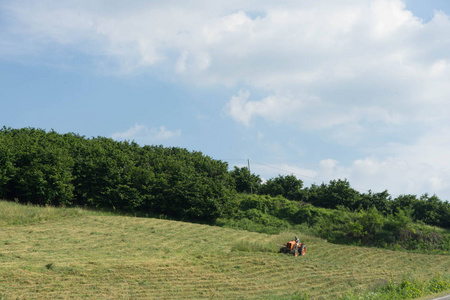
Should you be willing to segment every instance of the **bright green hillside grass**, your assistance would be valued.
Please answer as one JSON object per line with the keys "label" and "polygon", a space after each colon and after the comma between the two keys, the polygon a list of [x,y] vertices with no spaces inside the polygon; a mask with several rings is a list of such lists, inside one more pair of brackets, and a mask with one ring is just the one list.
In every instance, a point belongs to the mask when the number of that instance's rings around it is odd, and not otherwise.
{"label": "bright green hillside grass", "polygon": [[89,211],[76,208],[57,208],[48,206],[46,207],[41,207],[33,205],[22,205],[15,203],[3,201],[0,201],[0,226],[19,225],[33,224],[41,222],[58,220],[90,214],[91,215],[96,213],[94,212],[89,212]]}
{"label": "bright green hillside grass", "polygon": [[[293,237],[294,232],[274,236],[202,225],[165,220],[101,215],[79,210],[64,209],[59,212],[51,212],[52,217],[36,217],[39,223],[16,225],[0,216],[0,299],[190,299],[207,298],[218,299],[263,298],[292,295],[296,292],[309,295],[311,299],[332,299],[349,292],[360,291],[408,276],[422,279],[439,273],[448,275],[450,268],[450,257],[443,255],[427,255],[330,244],[321,239],[305,236],[299,233],[300,239],[307,244],[307,256],[295,257],[276,253],[277,245]],[[17,204],[0,202],[0,215],[12,214],[9,209]],[[15,214],[25,213],[31,207],[18,207]],[[45,215],[50,208],[32,208]]]}

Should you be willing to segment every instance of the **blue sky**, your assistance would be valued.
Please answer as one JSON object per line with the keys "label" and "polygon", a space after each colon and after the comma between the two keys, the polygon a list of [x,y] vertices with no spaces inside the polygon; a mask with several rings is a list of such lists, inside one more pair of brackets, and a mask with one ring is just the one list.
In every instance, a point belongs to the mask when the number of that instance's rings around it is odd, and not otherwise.
{"label": "blue sky", "polygon": [[450,199],[449,113],[450,109],[450,3],[445,0],[401,0],[229,1],[134,1],[127,3],[122,1],[0,0],[0,125],[16,128],[35,127],[62,133],[74,132],[87,137],[104,136],[120,140],[133,140],[139,143],[183,147],[240,166],[246,166],[249,158],[252,171],[265,179],[293,173],[307,185],[345,178],[358,190],[379,192],[386,189],[394,196],[402,194],[435,194],[445,201]]}

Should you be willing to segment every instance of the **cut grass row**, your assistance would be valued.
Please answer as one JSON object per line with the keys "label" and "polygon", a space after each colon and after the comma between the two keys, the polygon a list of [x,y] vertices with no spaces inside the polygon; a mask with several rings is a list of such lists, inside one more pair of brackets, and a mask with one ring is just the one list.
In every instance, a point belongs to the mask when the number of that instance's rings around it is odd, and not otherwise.
{"label": "cut grass row", "polygon": [[[427,255],[330,244],[323,240],[298,233],[285,233],[274,236],[270,235],[167,220],[100,215],[76,210],[78,212],[64,212],[60,218],[57,211],[51,218],[40,218],[43,222],[10,226],[3,225],[0,234],[0,296],[6,299],[68,299],[72,298],[109,299],[167,298],[186,299],[209,298],[262,298],[290,296],[296,293],[307,294],[313,299],[331,299],[350,293],[358,293],[387,283],[392,280],[399,281],[406,276],[422,280],[440,273],[448,274],[450,267],[450,257],[443,255]],[[299,234],[301,240],[307,244],[307,256],[297,258],[276,253],[277,245],[291,239],[294,234]]]}

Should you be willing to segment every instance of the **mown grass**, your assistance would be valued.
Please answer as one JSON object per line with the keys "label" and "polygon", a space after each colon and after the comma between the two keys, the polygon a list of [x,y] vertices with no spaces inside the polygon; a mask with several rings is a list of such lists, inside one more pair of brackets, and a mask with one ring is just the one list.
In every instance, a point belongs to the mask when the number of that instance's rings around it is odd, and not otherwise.
{"label": "mown grass", "polygon": [[[330,299],[360,294],[408,278],[421,282],[438,274],[449,277],[450,257],[445,255],[428,255],[331,244],[321,239],[305,235],[300,232],[287,232],[276,235],[263,234],[217,227],[166,220],[103,215],[81,210],[37,208],[33,216],[33,223],[24,221],[13,226],[11,222],[3,226],[0,235],[0,299],[197,299],[202,298],[261,299],[306,299]],[[299,257],[279,254],[277,245],[293,238],[296,233],[307,246],[307,256]],[[31,206],[15,207],[15,214],[27,214]],[[0,209],[14,204],[0,202]],[[8,219],[14,216],[11,209]]]}

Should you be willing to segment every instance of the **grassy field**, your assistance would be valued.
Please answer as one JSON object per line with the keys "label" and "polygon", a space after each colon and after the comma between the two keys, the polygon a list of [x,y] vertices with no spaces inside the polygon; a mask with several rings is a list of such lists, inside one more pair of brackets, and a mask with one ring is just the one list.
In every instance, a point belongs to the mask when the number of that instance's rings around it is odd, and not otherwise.
{"label": "grassy field", "polygon": [[[203,225],[165,220],[103,215],[76,209],[65,209],[25,207],[0,201],[0,299],[77,299],[81,298],[104,299],[171,299],[222,298],[239,299],[289,296],[295,293],[308,294],[311,299],[333,299],[346,293],[363,291],[386,283],[408,277],[423,279],[440,273],[449,275],[450,270],[450,255],[427,255],[330,244],[323,240],[298,233],[285,233],[275,236]],[[307,244],[307,256],[297,258],[277,253],[277,245],[293,238],[293,234],[299,234],[300,239]]]}

